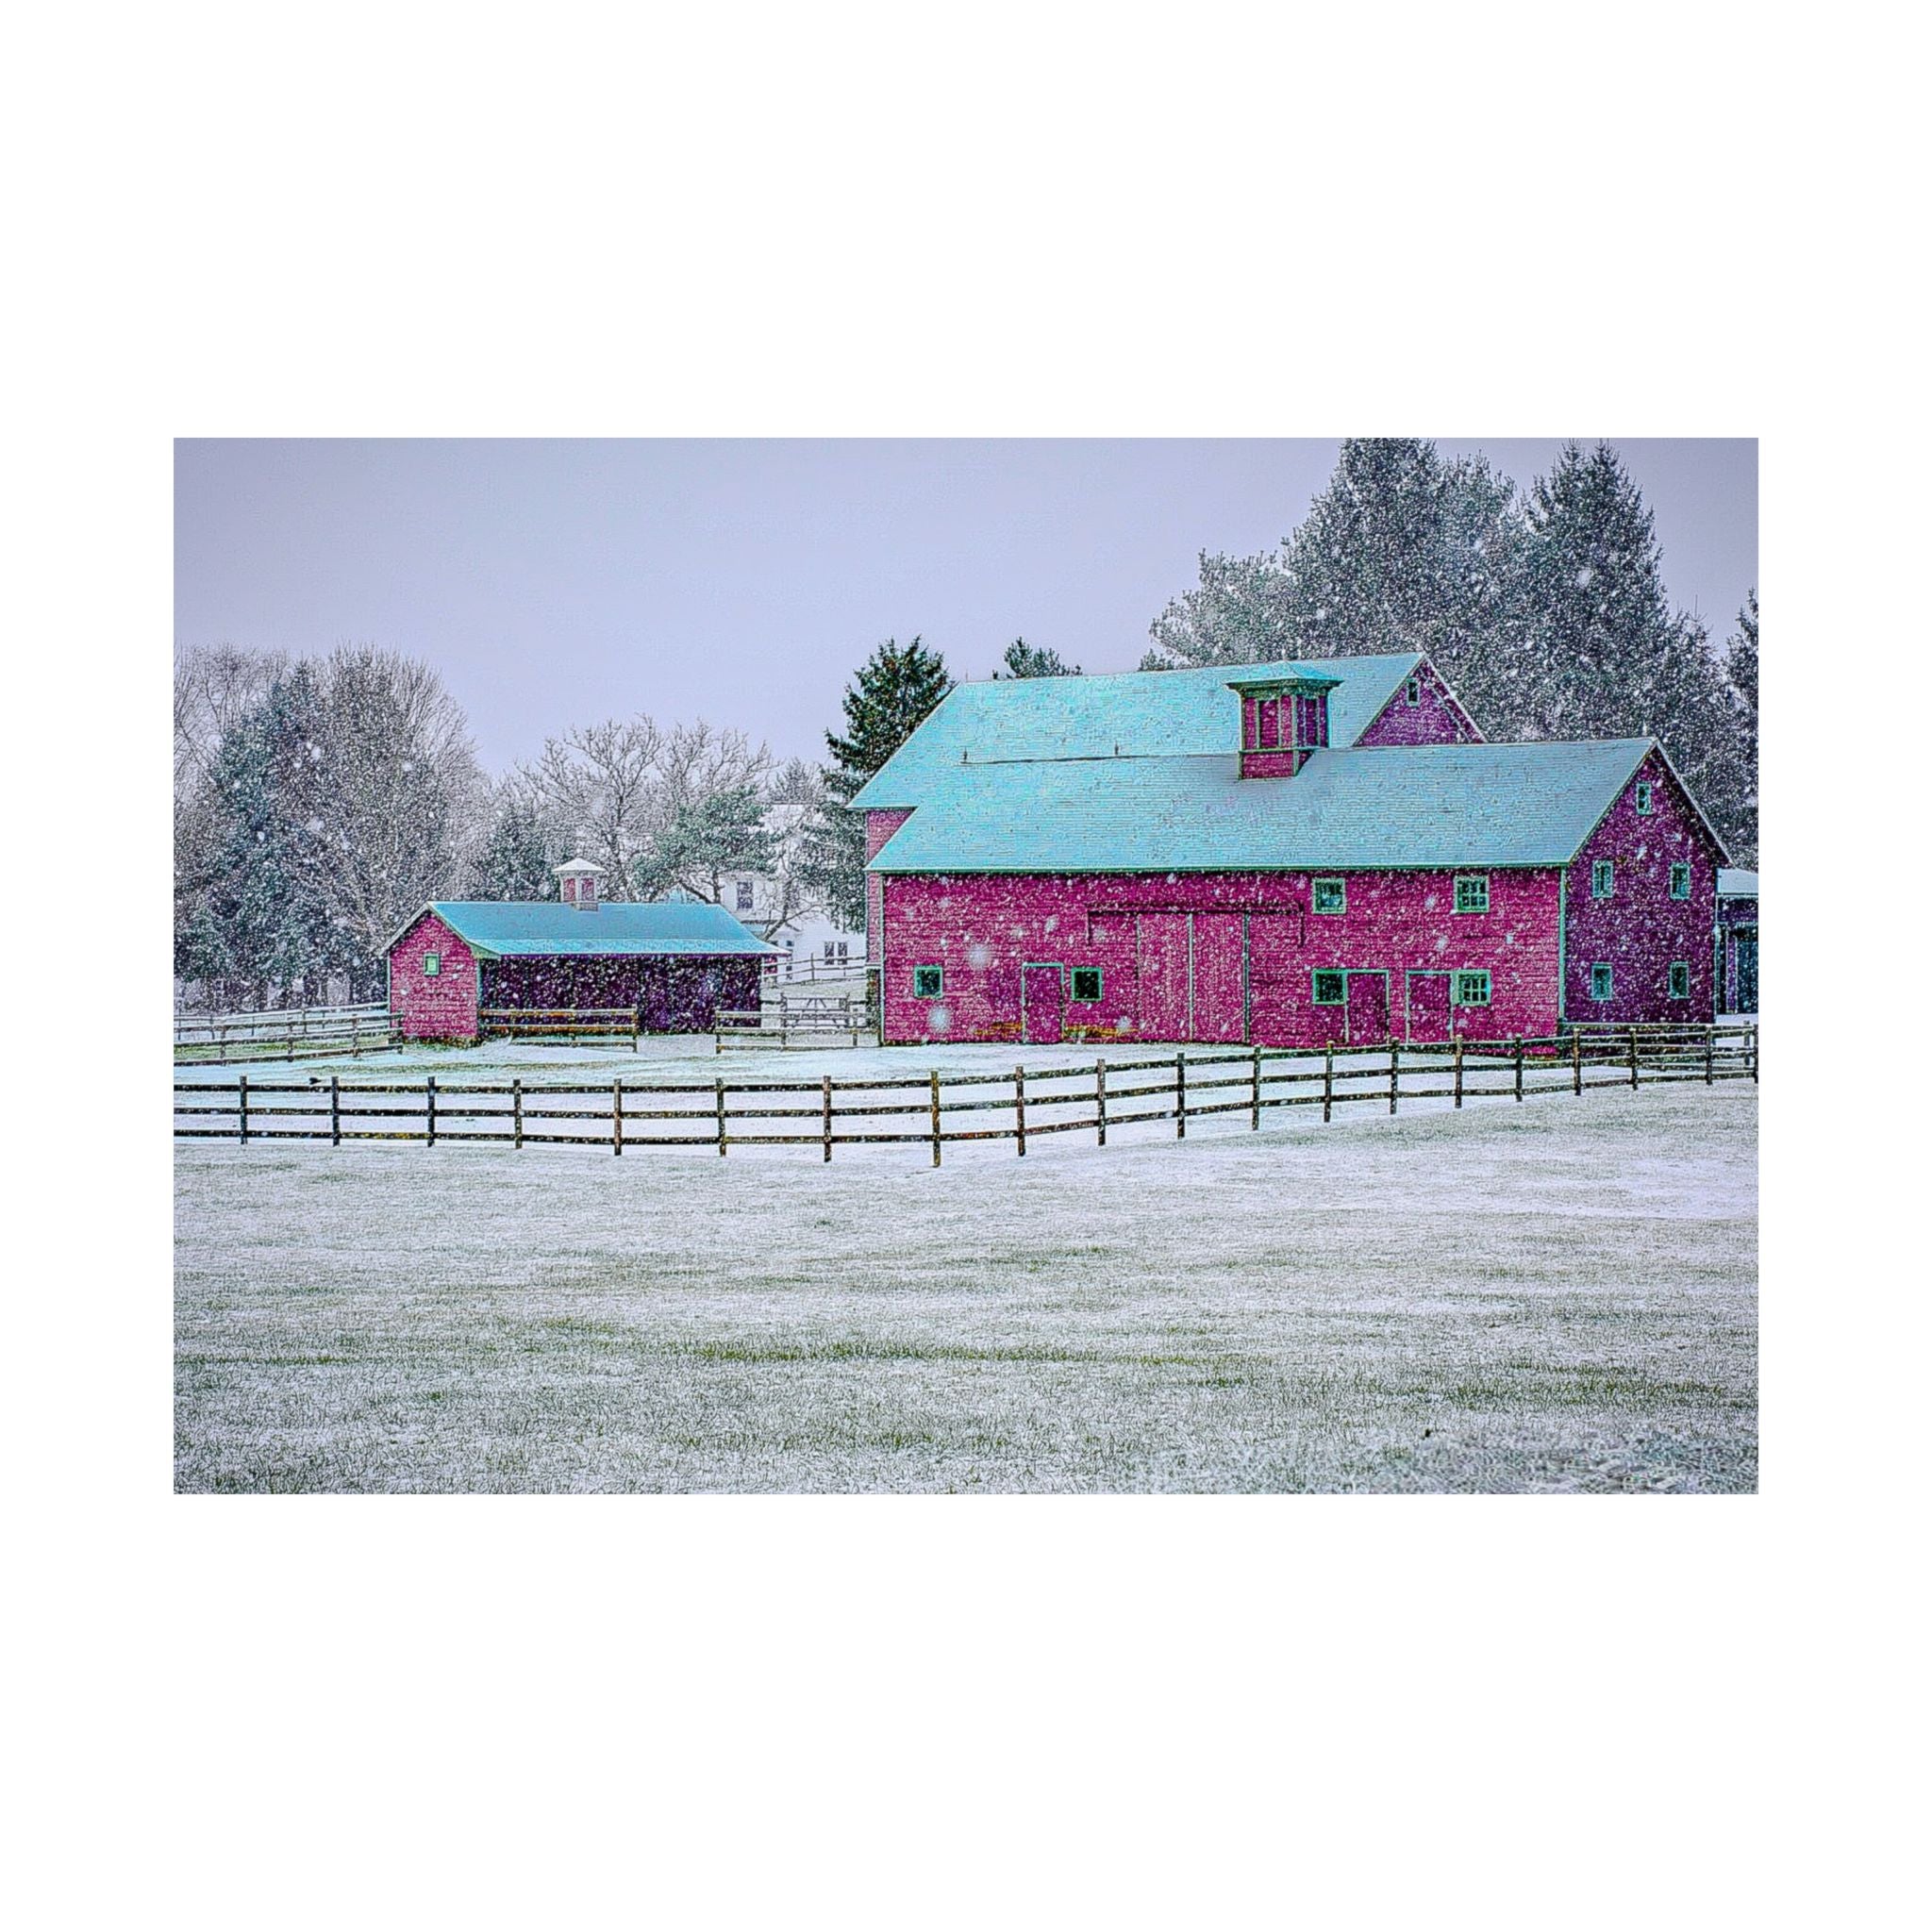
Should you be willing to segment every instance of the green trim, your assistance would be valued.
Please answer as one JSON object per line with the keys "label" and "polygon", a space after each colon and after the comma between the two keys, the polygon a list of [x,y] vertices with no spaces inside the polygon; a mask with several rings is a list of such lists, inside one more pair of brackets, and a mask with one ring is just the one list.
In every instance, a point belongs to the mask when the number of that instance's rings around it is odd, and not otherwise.
{"label": "green trim", "polygon": [[1691,995],[1690,967],[1688,961],[1673,961],[1668,970],[1668,997],[1674,999],[1689,999]]}
{"label": "green trim", "polygon": [[[1312,969],[1311,975],[1312,1004],[1318,1006],[1346,1006],[1346,969]],[[1341,990],[1331,996],[1324,996],[1321,987],[1324,978],[1338,982]]]}
{"label": "green trim", "polygon": [[1606,1002],[1614,998],[1614,978],[1612,966],[1605,962],[1595,962],[1591,965],[1591,996],[1593,1001]]}
{"label": "green trim", "polygon": [[[1069,998],[1072,1003],[1087,1004],[1097,1003],[1103,998],[1104,972],[1101,967],[1074,967],[1068,969],[1070,987]],[[1082,979],[1091,976],[1093,990],[1088,994],[1079,991]]]}
{"label": "green trim", "polygon": [[1635,810],[1638,815],[1652,815],[1654,810],[1654,782],[1642,779],[1635,787]]}
{"label": "green trim", "polygon": [[1669,896],[1674,900],[1688,901],[1691,895],[1692,869],[1688,862],[1676,861],[1671,863],[1669,874]]}
{"label": "green trim", "polygon": [[[912,976],[912,997],[920,999],[936,999],[943,996],[943,968],[941,964],[929,962],[914,966]],[[926,984],[926,975],[932,975],[931,984]]]}
{"label": "green trim", "polygon": [[[1491,1004],[1491,979],[1489,970],[1457,969],[1452,975],[1451,1007],[1485,1007]],[[1470,987],[1469,982],[1480,982],[1479,989]]]}
{"label": "green trim", "polygon": [[[1487,913],[1490,909],[1490,876],[1486,874],[1460,874],[1454,876],[1452,910],[1456,913]],[[1465,905],[1463,901],[1465,885],[1473,889],[1471,896],[1480,902]]]}
{"label": "green trim", "polygon": [[424,953],[421,962],[423,975],[427,978],[441,977],[441,957],[440,950]]}
{"label": "green trim", "polygon": [[1591,862],[1591,898],[1596,899],[1607,899],[1614,896],[1614,861],[1607,859],[1596,859]]}
{"label": "green trim", "polygon": [[1558,956],[1557,1014],[1559,1023],[1567,1019],[1567,926],[1568,921],[1567,890],[1568,867],[1558,873]]}
{"label": "green trim", "polygon": [[1421,682],[1418,676],[1410,676],[1405,683],[1405,703],[1409,708],[1419,707],[1421,700]]}
{"label": "green trim", "polygon": [[[1341,877],[1324,875],[1311,878],[1310,906],[1314,913],[1324,915],[1339,915],[1346,912],[1346,879]],[[1324,891],[1332,894],[1338,903],[1323,904]]]}

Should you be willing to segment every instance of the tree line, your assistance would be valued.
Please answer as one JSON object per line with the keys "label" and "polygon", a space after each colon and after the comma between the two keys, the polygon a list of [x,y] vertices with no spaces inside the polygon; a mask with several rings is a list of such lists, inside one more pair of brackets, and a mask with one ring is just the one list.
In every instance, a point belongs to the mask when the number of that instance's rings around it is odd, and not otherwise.
{"label": "tree line", "polygon": [[[953,686],[942,657],[917,637],[878,643],[842,693],[843,728],[827,731],[824,765],[774,758],[767,745],[701,721],[662,726],[646,713],[570,728],[492,784],[480,770],[461,709],[427,667],[391,651],[354,646],[314,661],[222,646],[184,653],[175,676],[175,972],[224,1004],[345,979],[354,999],[381,996],[387,941],[431,898],[550,899],[563,860],[581,856],[603,867],[608,897],[722,899],[730,875],[754,873],[769,883],[753,925],[769,939],[815,909],[849,932],[864,927],[864,826],[849,803]],[[1757,862],[1757,591],[1720,647],[1698,617],[1669,608],[1651,513],[1613,448],[1570,444],[1525,492],[1480,458],[1445,459],[1426,439],[1348,439],[1329,484],[1278,548],[1250,558],[1202,552],[1198,581],[1154,618],[1142,670],[1425,650],[1491,740],[1657,736],[1741,864]],[[1081,675],[1051,648],[1014,639],[994,676]]]}

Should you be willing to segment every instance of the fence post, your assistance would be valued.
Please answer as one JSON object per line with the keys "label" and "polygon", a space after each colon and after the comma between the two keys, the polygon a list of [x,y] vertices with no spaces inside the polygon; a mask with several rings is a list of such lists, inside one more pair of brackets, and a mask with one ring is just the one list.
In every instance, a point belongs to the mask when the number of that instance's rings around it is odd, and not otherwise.
{"label": "fence post", "polygon": [[520,1150],[524,1142],[522,1095],[520,1076],[513,1076],[512,1090],[513,1140],[515,1149]]}
{"label": "fence post", "polygon": [[1580,1097],[1583,1090],[1582,1076],[1581,1032],[1574,1032],[1573,1037],[1573,1082],[1574,1094]]}
{"label": "fence post", "polygon": [[1333,1093],[1333,1051],[1331,1043],[1325,1048],[1323,1096],[1323,1122],[1327,1124],[1331,1119]]}
{"label": "fence post", "polygon": [[639,1051],[639,1012],[635,1008],[630,1014],[631,1027],[632,1049],[635,1056]]}
{"label": "fence post", "polygon": [[822,1126],[823,1158],[825,1163],[832,1159],[832,1076],[828,1074],[822,1078]]}
{"label": "fence post", "polygon": [[1463,1040],[1458,1036],[1453,1041],[1453,1075],[1454,1108],[1460,1108],[1463,1105]]}
{"label": "fence post", "polygon": [[1396,1115],[1398,1105],[1399,1070],[1399,1045],[1391,1040],[1391,1076],[1389,1110],[1391,1116]]}
{"label": "fence post", "polygon": [[940,1077],[935,1068],[929,1074],[930,1089],[929,1113],[931,1150],[931,1164],[937,1169],[941,1163]]}
{"label": "fence post", "polygon": [[425,1080],[426,1110],[426,1145],[434,1146],[436,1139],[436,1082],[434,1074],[428,1074]]}
{"label": "fence post", "polygon": [[1523,1036],[1517,1036],[1514,1041],[1514,1099],[1520,1103],[1524,1098],[1524,1041]]}
{"label": "fence post", "polygon": [[1185,1064],[1184,1053],[1177,1053],[1175,1059],[1176,1086],[1176,1106],[1175,1112],[1177,1140],[1185,1138],[1187,1111],[1186,1105]]}
{"label": "fence post", "polygon": [[1759,1044],[1759,1025],[1755,1021],[1751,1025],[1749,1034],[1748,1046],[1751,1078],[1755,1084],[1758,1081]]}
{"label": "fence post", "polygon": [[1023,1158],[1025,1152],[1025,1105],[1024,1082],[1024,1065],[1015,1069],[1015,1090],[1017,1154]]}
{"label": "fence post", "polygon": [[1106,1062],[1102,1056],[1096,1059],[1097,1144],[1102,1147],[1106,1146],[1107,1131],[1107,1116]]}
{"label": "fence post", "polygon": [[1715,1040],[1713,1033],[1706,1036],[1705,1071],[1707,1086],[1714,1083],[1714,1060]]}
{"label": "fence post", "polygon": [[330,1080],[330,1111],[331,1141],[333,1146],[339,1146],[341,1138],[340,1122],[340,1089],[339,1076],[332,1074]]}
{"label": "fence post", "polygon": [[248,1109],[248,1078],[244,1070],[239,1076],[239,1130],[241,1142],[245,1145],[249,1137]]}
{"label": "fence post", "polygon": [[612,1120],[613,1139],[613,1157],[621,1157],[623,1150],[622,1115],[622,1094],[621,1080],[614,1079],[612,1085],[612,1095],[613,1116]]}
{"label": "fence post", "polygon": [[726,1108],[724,1086],[724,1080],[720,1077],[715,1080],[716,1131],[717,1153],[723,1158],[726,1153]]}
{"label": "fence post", "polygon": [[1633,1025],[1629,1033],[1629,1065],[1630,1086],[1634,1090],[1639,1086],[1639,1043],[1637,1028]]}
{"label": "fence post", "polygon": [[1253,1048],[1251,1081],[1251,1131],[1257,1131],[1260,1124],[1260,1080],[1261,1051],[1258,1042],[1255,1042]]}

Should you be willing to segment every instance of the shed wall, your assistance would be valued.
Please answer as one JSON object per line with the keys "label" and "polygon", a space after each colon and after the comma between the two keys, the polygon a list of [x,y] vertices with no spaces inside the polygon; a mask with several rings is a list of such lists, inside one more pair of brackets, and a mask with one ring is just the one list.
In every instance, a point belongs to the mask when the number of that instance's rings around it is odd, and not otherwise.
{"label": "shed wall", "polygon": [[[473,1041],[477,1037],[478,963],[469,945],[434,912],[425,912],[398,940],[390,951],[390,1006],[404,1039]],[[441,971],[432,977],[423,971],[425,954],[440,955]]]}

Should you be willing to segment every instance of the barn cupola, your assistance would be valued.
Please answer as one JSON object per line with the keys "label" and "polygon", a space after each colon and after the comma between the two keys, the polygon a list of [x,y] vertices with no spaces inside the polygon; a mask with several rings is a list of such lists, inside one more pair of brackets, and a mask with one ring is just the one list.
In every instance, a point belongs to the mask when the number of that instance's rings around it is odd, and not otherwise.
{"label": "barn cupola", "polygon": [[1241,708],[1240,773],[1242,778],[1295,775],[1312,753],[1329,744],[1328,697],[1341,680],[1309,673],[1274,673],[1229,680],[1229,688],[1237,693]]}
{"label": "barn cupola", "polygon": [[596,911],[599,901],[598,879],[604,874],[604,869],[578,858],[556,868],[560,881],[560,895],[563,902],[584,911]]}

